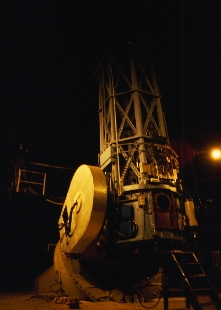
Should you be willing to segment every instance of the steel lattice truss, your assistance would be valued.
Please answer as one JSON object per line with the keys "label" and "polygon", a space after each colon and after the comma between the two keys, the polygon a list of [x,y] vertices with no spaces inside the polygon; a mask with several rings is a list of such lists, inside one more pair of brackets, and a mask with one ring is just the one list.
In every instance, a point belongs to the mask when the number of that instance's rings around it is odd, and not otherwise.
{"label": "steel lattice truss", "polygon": [[[141,164],[149,164],[156,168],[158,175],[165,177],[168,173],[172,176],[173,170],[175,164],[177,168],[176,156],[169,146],[169,142],[166,130],[166,125],[163,112],[161,106],[161,99],[153,70],[151,70],[151,81],[147,76],[139,61],[135,58],[131,52],[129,61],[125,65],[121,66],[112,58],[108,59],[100,71],[100,94],[99,98],[100,132],[100,148],[101,154],[111,147],[111,156],[116,157],[118,162],[118,168],[115,166],[115,176],[121,185],[144,182],[140,167]],[[154,175],[154,172],[149,173]]]}

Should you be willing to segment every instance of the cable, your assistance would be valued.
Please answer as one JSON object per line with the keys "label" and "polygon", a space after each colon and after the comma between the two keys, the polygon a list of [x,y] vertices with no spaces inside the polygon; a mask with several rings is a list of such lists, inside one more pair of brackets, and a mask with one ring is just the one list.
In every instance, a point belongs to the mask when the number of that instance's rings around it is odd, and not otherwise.
{"label": "cable", "polygon": [[[146,309],[152,309],[157,306],[160,301],[162,297],[162,292],[158,300],[155,305],[151,306],[152,307],[147,307],[143,305],[143,304],[140,300],[140,298],[138,298],[138,300],[141,306]],[[136,290],[135,291],[140,294],[142,298],[141,299],[143,298],[143,295],[141,294],[142,293]]]}

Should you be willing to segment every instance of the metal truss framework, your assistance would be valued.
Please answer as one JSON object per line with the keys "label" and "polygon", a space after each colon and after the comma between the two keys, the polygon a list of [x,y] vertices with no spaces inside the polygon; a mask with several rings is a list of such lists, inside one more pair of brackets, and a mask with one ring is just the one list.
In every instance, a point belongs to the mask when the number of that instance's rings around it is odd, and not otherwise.
{"label": "metal truss framework", "polygon": [[130,47],[129,67],[127,62],[125,68],[119,65],[113,57],[105,60],[100,68],[99,91],[100,144],[100,165],[103,170],[110,175],[112,187],[119,189],[123,186],[127,185],[147,183],[149,177],[160,178],[174,177],[173,172],[178,166],[176,155],[170,147],[164,114],[161,105],[161,99],[156,81],[154,70],[151,69],[152,80],[149,79],[139,61],[135,57],[133,53],[133,47]]}

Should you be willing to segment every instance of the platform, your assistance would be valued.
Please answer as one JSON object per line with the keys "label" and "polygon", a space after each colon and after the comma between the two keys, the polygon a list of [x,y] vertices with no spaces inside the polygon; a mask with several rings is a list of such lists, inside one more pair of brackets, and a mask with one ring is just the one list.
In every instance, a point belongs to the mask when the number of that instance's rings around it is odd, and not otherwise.
{"label": "platform", "polygon": [[[44,294],[40,295],[35,292],[19,292],[13,293],[0,293],[0,309],[3,310],[50,310],[60,310],[69,309],[69,306],[66,304],[59,304],[55,303],[54,298],[58,296],[54,294]],[[118,303],[113,301],[101,302],[96,302],[80,301],[79,305],[79,309],[86,310],[113,310],[140,310],[145,308],[138,303]],[[185,298],[169,298],[169,310],[185,310]],[[157,299],[144,303],[144,307],[151,308],[157,310],[164,310],[163,297],[160,301]]]}

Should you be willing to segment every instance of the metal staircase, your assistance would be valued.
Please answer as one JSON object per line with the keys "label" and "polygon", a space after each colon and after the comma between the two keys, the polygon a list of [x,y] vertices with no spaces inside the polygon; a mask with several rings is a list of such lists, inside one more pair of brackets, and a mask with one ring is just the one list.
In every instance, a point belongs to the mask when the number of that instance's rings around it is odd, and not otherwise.
{"label": "metal staircase", "polygon": [[179,291],[183,293],[186,298],[186,307],[190,309],[190,304],[194,310],[214,310],[221,309],[221,302],[218,295],[204,271],[195,254],[191,252],[172,251],[166,253],[166,255],[163,266],[164,272],[164,310],[168,309],[168,298],[172,290],[179,287]]}

